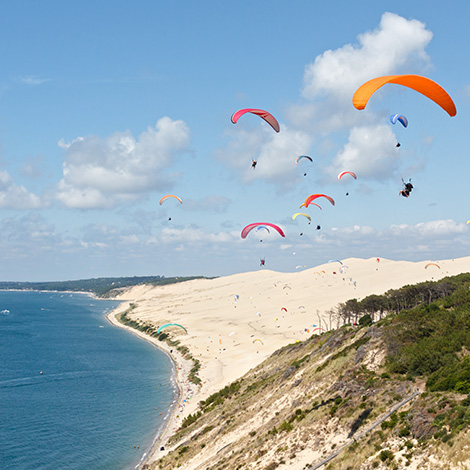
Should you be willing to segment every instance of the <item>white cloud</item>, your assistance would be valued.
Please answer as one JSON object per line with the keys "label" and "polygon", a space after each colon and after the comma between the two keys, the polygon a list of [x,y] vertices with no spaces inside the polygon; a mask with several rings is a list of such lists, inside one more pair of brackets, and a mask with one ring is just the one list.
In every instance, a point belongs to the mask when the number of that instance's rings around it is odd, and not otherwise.
{"label": "white cloud", "polygon": [[85,209],[113,207],[120,202],[137,200],[143,193],[161,188],[168,184],[169,176],[164,173],[177,154],[187,149],[189,144],[189,130],[183,121],[174,121],[167,117],[158,120],[155,128],[149,128],[136,139],[129,131],[115,133],[106,139],[102,139],[96,136],[80,137],[69,143],[65,143],[62,138],[57,145],[67,150],[63,168],[63,177],[57,188],[57,199],[68,207]]}
{"label": "white cloud", "polygon": [[303,96],[310,100],[322,95],[331,95],[345,99],[349,97],[349,103],[355,88],[368,79],[378,76],[397,73],[406,67],[428,66],[429,60],[425,50],[433,36],[423,23],[417,20],[408,20],[398,15],[388,12],[383,14],[378,28],[372,31],[364,33],[358,36],[359,45],[348,44],[336,50],[328,50],[316,58],[314,62],[306,67],[304,78]]}
{"label": "white cloud", "polygon": [[469,230],[467,225],[463,223],[458,223],[451,219],[446,220],[438,220],[420,223],[413,226],[403,225],[395,225],[390,227],[392,234],[405,234],[409,237],[416,237],[439,238],[445,236],[459,235],[464,233],[468,233]]}
{"label": "white cloud", "polygon": [[397,140],[392,131],[390,126],[379,124],[352,128],[349,135],[349,139],[341,151],[337,154],[328,170],[332,176],[336,176],[339,172],[353,170],[361,179],[370,178],[384,178],[393,177],[398,169],[400,164],[400,158],[403,154],[400,148],[396,147]]}
{"label": "white cloud", "polygon": [[22,185],[15,184],[9,174],[5,171],[0,171],[0,208],[17,209],[21,210],[32,209],[36,209],[41,207],[41,199],[36,195],[27,191],[27,189]]}

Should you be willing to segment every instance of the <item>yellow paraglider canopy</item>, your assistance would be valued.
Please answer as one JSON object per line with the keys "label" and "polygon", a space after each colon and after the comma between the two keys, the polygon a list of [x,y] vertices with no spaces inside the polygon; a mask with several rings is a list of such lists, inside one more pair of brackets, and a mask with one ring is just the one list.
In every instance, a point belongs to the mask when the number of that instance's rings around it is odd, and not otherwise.
{"label": "yellow paraglider canopy", "polygon": [[354,94],[352,100],[355,108],[361,110],[365,108],[370,97],[382,86],[389,83],[402,85],[412,89],[424,95],[433,101],[446,111],[452,118],[457,113],[455,105],[451,97],[442,87],[432,80],[423,76],[406,74],[408,75],[392,75],[379,77],[369,80],[358,88]]}

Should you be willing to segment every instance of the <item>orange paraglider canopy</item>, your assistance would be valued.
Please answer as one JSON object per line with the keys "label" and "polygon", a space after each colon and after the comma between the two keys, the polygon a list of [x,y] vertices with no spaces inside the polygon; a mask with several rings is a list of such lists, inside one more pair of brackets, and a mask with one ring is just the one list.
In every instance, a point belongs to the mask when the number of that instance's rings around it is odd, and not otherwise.
{"label": "orange paraglider canopy", "polygon": [[414,90],[424,95],[433,101],[446,111],[451,117],[455,116],[457,112],[454,102],[450,96],[440,85],[428,78],[421,76],[420,75],[392,75],[379,77],[369,80],[358,88],[354,94],[352,100],[355,108],[361,110],[365,108],[372,94],[384,85],[390,83],[405,86]]}
{"label": "orange paraglider canopy", "polygon": [[174,198],[180,202],[181,203],[182,203],[182,199],[177,196],[173,195],[167,195],[165,196],[164,196],[160,199],[159,204],[162,205],[164,201],[165,201],[170,198]]}
{"label": "orange paraglider canopy", "polygon": [[429,263],[425,265],[425,269],[426,269],[430,266],[434,266],[440,269],[440,266],[435,263]]}

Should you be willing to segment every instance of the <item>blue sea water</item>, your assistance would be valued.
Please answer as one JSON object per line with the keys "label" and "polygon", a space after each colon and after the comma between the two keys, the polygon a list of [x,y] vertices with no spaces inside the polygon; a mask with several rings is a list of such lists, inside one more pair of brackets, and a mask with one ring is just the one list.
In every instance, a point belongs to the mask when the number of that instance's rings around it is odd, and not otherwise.
{"label": "blue sea water", "polygon": [[83,294],[38,292],[0,291],[0,466],[1,470],[58,469],[123,470],[135,467],[149,448],[162,425],[175,394],[172,362],[167,356],[149,343],[124,330],[111,325],[104,314],[117,306],[119,302],[98,300]]}

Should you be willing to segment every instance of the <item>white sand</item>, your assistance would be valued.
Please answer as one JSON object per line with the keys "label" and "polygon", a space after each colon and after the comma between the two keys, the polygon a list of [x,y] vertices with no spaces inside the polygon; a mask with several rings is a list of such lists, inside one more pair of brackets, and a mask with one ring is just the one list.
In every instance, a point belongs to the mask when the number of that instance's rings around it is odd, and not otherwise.
{"label": "white sand", "polygon": [[[240,274],[209,280],[197,280],[157,287],[139,286],[130,289],[117,299],[125,301],[119,308],[110,314],[110,319],[127,308],[130,302],[138,305],[132,312],[133,317],[160,326],[166,323],[179,323],[187,329],[188,334],[178,327],[169,327],[165,331],[186,346],[201,363],[199,374],[203,385],[199,388],[188,383],[187,374],[192,365],[175,356],[181,393],[177,408],[168,422],[165,434],[156,444],[157,450],[179,426],[183,418],[196,411],[198,402],[242,376],[281,347],[310,336],[315,326],[328,329],[337,327],[336,321],[326,313],[341,302],[354,298],[361,299],[371,294],[381,294],[389,290],[424,281],[435,280],[448,276],[470,271],[470,257],[453,260],[413,262],[351,258],[343,261],[344,272],[340,273],[341,265],[337,262],[294,273],[280,273],[262,269],[256,272]],[[430,262],[438,263],[440,268],[433,265],[424,268]],[[164,454],[154,449],[156,458]],[[159,346],[166,347],[161,342],[155,341]]]}

